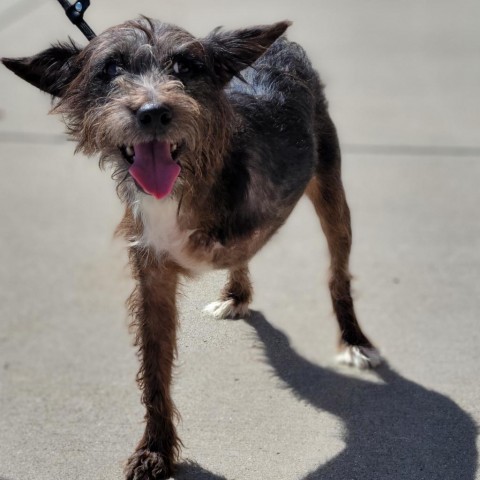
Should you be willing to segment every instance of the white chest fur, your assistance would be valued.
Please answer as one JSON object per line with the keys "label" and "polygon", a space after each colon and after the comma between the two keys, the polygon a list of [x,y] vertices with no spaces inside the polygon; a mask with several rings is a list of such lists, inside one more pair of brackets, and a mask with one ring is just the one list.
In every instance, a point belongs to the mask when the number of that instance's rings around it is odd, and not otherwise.
{"label": "white chest fur", "polygon": [[195,272],[199,272],[209,270],[210,266],[206,263],[197,261],[194,257],[187,255],[185,250],[189,237],[193,231],[181,229],[178,222],[178,203],[176,200],[169,198],[158,200],[150,196],[142,195],[137,212],[141,219],[144,227],[143,235],[139,242],[142,245],[152,248],[159,256],[167,254],[171,257],[181,266]]}

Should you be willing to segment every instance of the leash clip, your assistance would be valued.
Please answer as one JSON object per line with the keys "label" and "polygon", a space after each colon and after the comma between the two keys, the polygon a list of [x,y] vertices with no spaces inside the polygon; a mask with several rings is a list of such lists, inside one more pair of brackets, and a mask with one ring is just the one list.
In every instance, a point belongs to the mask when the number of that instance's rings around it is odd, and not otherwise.
{"label": "leash clip", "polygon": [[90,0],[77,0],[71,5],[68,0],[58,0],[64,9],[67,16],[72,23],[78,27],[88,40],[92,40],[96,35],[83,18],[85,12],[90,5]]}

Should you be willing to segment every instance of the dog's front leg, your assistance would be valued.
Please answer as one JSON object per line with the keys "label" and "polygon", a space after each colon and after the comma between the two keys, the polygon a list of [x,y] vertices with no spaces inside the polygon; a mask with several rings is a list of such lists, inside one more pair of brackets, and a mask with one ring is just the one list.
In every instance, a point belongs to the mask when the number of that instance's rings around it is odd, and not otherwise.
{"label": "dog's front leg", "polygon": [[138,346],[141,365],[137,378],[138,383],[142,391],[142,400],[146,408],[146,421],[145,432],[136,450],[129,460],[125,470],[127,480],[153,480],[170,478],[179,452],[179,444],[174,423],[176,411],[171,398],[170,390],[173,364],[176,352],[176,329],[177,325],[176,294],[178,279],[178,270],[175,265],[167,260],[158,260],[144,252],[131,250],[131,258],[134,275],[137,281],[137,286],[130,299],[129,306],[134,319],[133,324],[136,328],[136,345]]}

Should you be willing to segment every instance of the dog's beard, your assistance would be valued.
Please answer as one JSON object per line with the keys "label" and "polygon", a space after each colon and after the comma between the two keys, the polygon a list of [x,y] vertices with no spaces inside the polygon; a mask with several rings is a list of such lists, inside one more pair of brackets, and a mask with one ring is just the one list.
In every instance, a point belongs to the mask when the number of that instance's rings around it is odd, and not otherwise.
{"label": "dog's beard", "polygon": [[[135,116],[136,106],[146,100],[142,95],[126,97],[109,97],[107,104],[101,102],[83,111],[78,106],[84,104],[76,90],[62,99],[53,112],[63,114],[69,134],[77,143],[77,150],[87,155],[101,154],[101,166],[110,168],[117,185],[117,193],[121,199],[131,205],[143,194],[149,194],[159,199],[172,195],[179,201],[184,195],[193,196],[198,189],[207,190],[216,177],[217,171],[221,166],[229,144],[230,132],[228,128],[231,113],[222,97],[212,109],[188,95],[178,86],[178,82],[169,82],[161,91],[169,94],[168,100],[173,107],[173,120],[163,133],[148,132],[140,127]],[[159,174],[159,178],[151,177]]]}

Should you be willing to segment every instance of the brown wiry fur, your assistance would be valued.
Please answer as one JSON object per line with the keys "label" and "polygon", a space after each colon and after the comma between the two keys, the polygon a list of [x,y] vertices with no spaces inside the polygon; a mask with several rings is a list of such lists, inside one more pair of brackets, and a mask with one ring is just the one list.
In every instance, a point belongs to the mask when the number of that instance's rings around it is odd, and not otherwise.
{"label": "brown wiry fur", "polygon": [[[204,39],[196,39],[181,28],[143,18],[107,30],[82,50],[74,45],[61,44],[28,59],[4,59],[5,65],[31,83],[59,98],[52,112],[62,114],[70,134],[77,143],[77,149],[88,155],[100,153],[101,166],[111,166],[119,195],[126,204],[125,215],[116,232],[128,241],[130,262],[137,285],[128,301],[141,366],[137,378],[146,410],[144,434],[125,468],[126,480],[158,480],[168,478],[174,471],[181,444],[175,429],[177,413],[171,397],[172,371],[176,354],[177,309],[176,300],[179,275],[193,275],[201,267],[229,269],[228,281],[212,313],[224,316],[244,315],[253,296],[247,263],[285,221],[304,192],[312,201],[326,236],[331,256],[329,289],[340,329],[340,347],[352,356],[363,347],[360,358],[364,366],[373,366],[373,347],[357,323],[350,291],[349,257],[351,245],[350,215],[341,180],[340,153],[335,128],[329,117],[320,79],[299,47],[281,37],[289,22],[228,32],[216,30]],[[129,172],[133,162],[125,148],[156,141],[171,145],[171,162],[177,145],[182,152],[178,158],[181,173],[168,197],[155,204],[151,213],[150,197],[139,191]],[[166,106],[171,115],[166,128],[152,132],[140,120],[137,113],[147,105]],[[172,69],[177,55],[202,64],[199,78],[183,78]],[[163,240],[157,229],[151,238],[147,233],[158,212],[167,217],[165,223],[174,240]],[[247,80],[231,94],[224,89],[234,76]],[[108,74],[108,67],[113,61],[122,74]],[[177,209],[172,222],[171,205]],[[265,66],[261,61],[271,53]]]}
{"label": "brown wiry fur", "polygon": [[316,174],[307,186],[306,193],[312,202],[314,206],[327,240],[331,258],[329,287],[333,305],[340,329],[340,349],[353,345],[371,348],[372,344],[361,330],[355,315],[350,285],[351,277],[349,270],[349,259],[352,242],[352,236],[350,215],[341,178],[341,157],[335,127],[330,119],[322,121],[322,139],[317,147],[319,156],[331,158],[331,162],[318,165]]}
{"label": "brown wiry fur", "polygon": [[232,300],[233,302],[233,306],[242,309],[242,307],[247,308],[252,300],[252,285],[249,276],[249,270],[247,265],[229,270],[229,274],[227,282],[221,294],[221,300],[225,301]]}
{"label": "brown wiry fur", "polygon": [[[230,127],[234,122],[234,116],[223,94],[217,91],[205,98],[194,99],[186,92],[183,83],[176,81],[165,81],[165,72],[159,71],[143,77],[120,77],[115,80],[114,87],[106,97],[96,98],[95,103],[85,108],[85,93],[91,85],[91,72],[100,59],[109,57],[113,47],[118,47],[120,33],[128,50],[128,38],[144,35],[141,46],[134,55],[147,55],[154,59],[159,56],[159,43],[163,51],[185,49],[192,52],[203,52],[204,46],[178,27],[172,32],[171,26],[166,30],[156,28],[148,18],[140,20],[127,22],[121,26],[112,28],[93,40],[78,56],[75,61],[83,65],[80,74],[74,78],[51,112],[63,115],[69,134],[77,143],[76,151],[91,155],[101,152],[100,166],[107,166],[118,153],[118,148],[127,139],[130,144],[141,143],[146,137],[138,128],[133,113],[146,103],[166,103],[174,109],[174,123],[169,128],[167,140],[173,143],[181,141],[185,143],[183,173],[176,187],[177,192],[181,190],[187,210],[189,201],[197,202],[202,193],[198,191],[198,180],[202,179],[206,192],[210,187],[210,183],[222,165],[223,159],[229,147]],[[124,169],[116,170],[114,166],[114,177],[117,181],[126,175]],[[119,193],[124,199],[129,195],[120,186]]]}
{"label": "brown wiry fur", "polygon": [[181,443],[177,436],[174,421],[178,414],[171,399],[170,382],[176,351],[176,332],[178,319],[175,301],[180,270],[174,263],[154,261],[154,256],[147,259],[134,246],[130,251],[130,260],[137,285],[127,303],[133,319],[132,325],[136,331],[135,344],[138,348],[141,367],[137,375],[137,381],[142,391],[142,401],[146,409],[146,427],[144,435],[127,465],[125,471],[128,479],[141,478],[151,470],[153,477],[170,476],[173,471],[174,463],[178,458]]}

